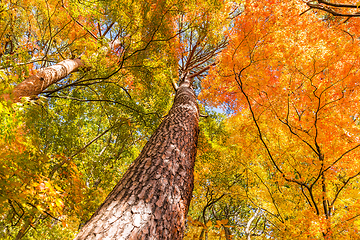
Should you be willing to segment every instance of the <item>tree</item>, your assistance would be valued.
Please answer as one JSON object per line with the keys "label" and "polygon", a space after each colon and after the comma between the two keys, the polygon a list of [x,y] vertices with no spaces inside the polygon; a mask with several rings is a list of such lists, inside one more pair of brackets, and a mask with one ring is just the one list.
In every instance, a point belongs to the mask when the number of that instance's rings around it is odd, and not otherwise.
{"label": "tree", "polygon": [[[358,208],[356,202],[357,196],[354,192],[358,187],[356,179],[359,175],[358,160],[358,125],[353,115],[359,110],[354,104],[358,99],[357,86],[359,57],[354,53],[358,52],[358,42],[352,36],[352,24],[338,24],[342,19],[325,17],[318,20],[310,11],[301,15],[305,6],[280,2],[264,7],[259,4],[248,5],[246,13],[239,18],[229,35],[229,48],[223,51],[221,55],[218,71],[214,71],[205,86],[209,92],[204,91],[213,104],[225,100],[229,106],[239,112],[232,123],[237,134],[237,145],[243,144],[242,149],[248,153],[244,155],[256,160],[249,167],[253,173],[254,188],[250,195],[255,204],[268,212],[272,222],[277,222],[274,235],[280,238],[301,238],[305,235],[321,239],[351,238],[357,234],[357,226]],[[250,135],[256,143],[249,147],[246,135]],[[257,201],[266,197],[268,201]],[[323,30],[314,35],[318,28]],[[216,92],[217,98],[210,98]],[[225,93],[219,97],[219,92]]]}
{"label": "tree", "polygon": [[[243,239],[249,236],[253,239],[259,238],[270,237],[272,226],[271,219],[265,209],[260,210],[261,206],[257,205],[249,195],[255,184],[250,177],[252,175],[251,168],[251,159],[244,155],[243,149],[251,148],[251,138],[247,137],[246,129],[243,131],[232,131],[233,124],[228,122],[225,114],[220,114],[212,113],[204,120],[200,122],[200,132],[197,157],[195,169],[195,187],[193,193],[194,197],[189,211],[188,226],[186,233],[185,239]],[[233,139],[234,136],[239,136],[240,133],[241,138],[247,139],[248,146],[241,145],[241,148]]]}
{"label": "tree", "polygon": [[[16,102],[20,97],[37,95],[39,93],[46,93],[48,97],[53,97],[69,99],[77,101],[83,100],[76,96],[71,97],[55,95],[55,93],[78,86],[89,86],[94,85],[94,79],[86,80],[81,80],[69,83],[54,89],[45,89],[51,87],[60,80],[67,76],[68,73],[75,72],[81,66],[92,66],[88,63],[84,64],[83,57],[80,59],[69,59],[57,64],[41,70],[34,76],[27,79],[16,87],[12,93]],[[157,42],[165,42],[169,40],[159,38],[159,29],[163,27],[167,13],[173,10],[173,5],[168,5],[163,2],[158,3],[164,12],[164,18],[159,21],[153,21],[155,19],[146,19],[148,23],[153,25],[153,31],[147,29],[150,33],[144,33],[143,39],[139,42],[134,41],[126,42],[127,37],[120,43],[120,52],[117,52],[117,58],[115,62],[120,65],[107,76],[95,79],[100,81],[100,83],[105,83],[115,74],[119,72],[123,74],[127,72],[126,68],[128,67],[127,60],[130,58],[134,59],[132,64],[140,63],[141,68],[147,56],[155,58],[156,54],[145,53],[145,50],[154,49],[152,45],[156,45]],[[181,76],[182,80],[177,91],[182,93],[176,99],[183,99],[184,92],[190,92],[193,77],[198,77],[209,69],[208,63],[218,50],[224,46],[224,42],[217,45],[203,48],[203,44],[207,38],[205,34],[201,33],[204,37],[195,35],[199,34],[194,32],[193,39],[197,39],[194,46],[190,47],[190,51],[182,70],[183,75]],[[110,122],[111,126],[69,157],[65,157],[52,167],[52,169],[49,173],[48,178],[52,179],[58,175],[56,173],[63,169],[65,165],[71,164],[71,162],[75,156],[79,156],[81,152],[88,149],[88,146],[102,137],[112,129],[119,129],[119,125],[123,125],[123,122],[130,122],[128,119],[118,118]],[[192,184],[191,178],[192,172],[191,168],[187,167],[189,177],[185,177],[184,184],[188,187],[183,191],[188,192],[183,204],[178,210],[178,214],[180,217],[178,229],[176,234],[182,236],[182,227],[184,224],[185,216],[190,199],[191,186]],[[182,22],[181,24],[186,25],[185,28],[193,28],[198,24],[204,32],[209,31],[205,28],[208,27],[209,23],[193,23],[191,19],[191,14],[197,15],[197,13],[191,12],[187,17],[190,23]],[[136,108],[123,103],[106,99],[98,99],[101,101],[120,104],[136,112],[141,116],[141,111],[137,111]],[[33,222],[33,219],[29,219],[18,235],[20,239],[27,231]],[[72,20],[86,31],[89,36],[98,40],[95,34],[94,34],[81,23],[77,20]],[[97,58],[99,52],[92,53],[84,52],[85,60],[92,57]],[[62,70],[67,62],[71,65],[74,61],[77,63],[71,69],[69,68],[65,71]],[[101,76],[98,65],[90,68],[90,73],[95,71]],[[126,89],[122,88],[130,98],[131,102],[136,102]],[[178,26],[178,35],[183,33],[184,27]],[[130,73],[134,78],[140,73],[135,71]],[[109,31],[114,24],[110,23],[105,32]],[[196,130],[196,121],[192,120],[191,123]],[[195,155],[191,149],[190,154],[192,157],[193,162]],[[191,115],[198,114],[196,107]],[[54,75],[47,77],[47,72],[54,73]],[[141,15],[140,18],[149,18],[145,15]],[[184,141],[194,147],[195,145],[190,142]],[[172,116],[169,120],[177,122]],[[143,55],[138,60],[136,57],[137,55]],[[196,131],[189,135],[196,136]],[[164,32],[169,35],[174,32]],[[36,87],[30,90],[28,86]],[[182,106],[182,100],[178,100]],[[130,36],[130,39],[137,36]],[[192,165],[191,160],[188,164]],[[189,90],[180,90],[185,88]],[[174,106],[176,109],[180,106]],[[196,142],[196,137],[194,137],[194,141]],[[103,34],[99,31],[100,36]],[[156,3],[153,7],[157,7]],[[63,8],[67,8],[64,4]],[[157,39],[153,39],[156,35]],[[183,45],[185,50],[187,47]],[[18,219],[22,219],[21,215]],[[141,27],[146,28],[146,25]],[[126,71],[120,72],[124,69]],[[60,69],[58,66],[62,66]],[[156,25],[157,22],[160,24]],[[192,92],[193,97],[195,97]],[[143,94],[138,94],[143,96]],[[100,155],[102,155],[102,150]],[[101,55],[101,47],[100,52]]]}
{"label": "tree", "polygon": [[[1,215],[1,237],[61,239],[62,234],[70,239],[75,235],[79,225],[82,229],[77,239],[87,238],[88,234],[95,238],[113,237],[120,238],[182,238],[186,226],[185,238],[198,237],[203,239],[220,238],[301,238],[305,236],[316,239],[354,238],[358,233],[358,163],[358,71],[359,63],[357,3],[348,3],[273,1],[213,2],[205,1],[121,1],[47,1],[40,3],[19,0],[2,2],[0,6],[0,71],[2,96],[10,96],[16,103],[1,101],[0,113],[4,120],[1,126],[0,159]],[[75,67],[54,78],[40,77],[44,69],[55,69],[63,60],[67,63],[76,62]],[[224,107],[225,118],[215,120],[209,106]],[[201,126],[198,160],[192,180],[199,121]],[[29,91],[26,81],[35,79],[37,92]],[[195,186],[193,202],[189,207],[193,182]],[[199,119],[199,112],[208,114],[208,119]],[[21,96],[28,96],[33,100],[17,101]],[[89,217],[108,194],[101,207]],[[186,221],[186,213],[189,208],[191,217]],[[110,189],[124,176],[109,195]],[[198,94],[202,105],[196,106]]]}
{"label": "tree", "polygon": [[[193,175],[198,133],[199,111],[193,86],[194,78],[198,78],[209,69],[213,57],[226,45],[226,41],[220,37],[220,42],[216,43],[217,38],[211,40],[209,28],[211,21],[201,23],[198,29],[194,28],[191,32],[178,33],[183,49],[181,53],[180,78],[179,87],[176,83],[172,83],[176,92],[173,105],[168,114],[146,144],[139,156],[132,164],[121,180],[83,228],[76,239],[86,239],[90,237],[95,239],[112,238],[139,239],[182,239],[184,234],[185,222],[193,190]],[[190,35],[189,39],[182,38],[185,33]]]}
{"label": "tree", "polygon": [[186,77],[180,84],[177,90],[173,106],[169,113],[147,143],[139,156],[127,171],[123,178],[109,195],[106,200],[80,232],[76,239],[86,239],[91,238],[96,239],[113,238],[136,239],[182,239],[186,215],[190,202],[193,185],[193,169],[196,152],[199,113],[195,95],[191,88],[192,80]]}

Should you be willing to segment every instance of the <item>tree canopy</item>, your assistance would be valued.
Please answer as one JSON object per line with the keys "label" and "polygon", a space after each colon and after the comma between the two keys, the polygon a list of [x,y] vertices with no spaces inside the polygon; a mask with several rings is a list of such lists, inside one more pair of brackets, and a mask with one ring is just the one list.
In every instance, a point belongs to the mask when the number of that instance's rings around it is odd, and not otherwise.
{"label": "tree canopy", "polygon": [[[171,108],[178,84],[186,77],[191,77],[200,108],[200,129],[194,175],[194,187],[185,229],[185,239],[357,239],[360,227],[360,157],[359,96],[360,36],[358,2],[352,0],[322,1],[267,1],[245,0],[237,1],[179,0],[121,1],[95,0],[4,0],[0,4],[0,198],[0,239],[73,239],[124,174]],[[79,63],[72,70],[53,80],[51,73],[66,61]],[[28,90],[36,83],[38,91]]]}

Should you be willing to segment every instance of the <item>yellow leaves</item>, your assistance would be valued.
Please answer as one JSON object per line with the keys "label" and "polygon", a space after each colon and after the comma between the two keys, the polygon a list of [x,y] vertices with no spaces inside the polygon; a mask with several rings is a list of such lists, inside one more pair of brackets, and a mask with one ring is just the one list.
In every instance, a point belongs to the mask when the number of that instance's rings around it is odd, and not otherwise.
{"label": "yellow leaves", "polygon": [[56,199],[55,202],[56,206],[61,209],[65,206],[64,202],[60,199]]}
{"label": "yellow leaves", "polygon": [[199,182],[200,178],[199,180],[199,173],[195,172],[194,173],[194,184]]}
{"label": "yellow leaves", "polygon": [[[5,102],[0,102],[0,114],[3,118],[0,128],[0,196],[1,194],[0,203],[3,207],[0,211],[1,216],[7,211],[11,211],[11,203],[17,211],[22,212],[23,216],[19,221],[19,224],[33,214],[47,213],[55,217],[61,217],[66,203],[73,201],[71,195],[75,194],[72,188],[77,189],[82,187],[79,177],[82,177],[77,170],[75,165],[71,164],[68,168],[73,170],[68,174],[67,178],[56,178],[51,180],[46,177],[51,169],[48,163],[49,159],[46,155],[42,153],[36,145],[37,140],[35,136],[31,138],[26,135],[29,132],[24,129],[24,124],[22,121],[22,113],[25,109],[15,109],[24,107],[22,103],[6,106]],[[67,183],[74,177],[73,186],[69,187]],[[81,197],[81,193],[77,192],[76,197]],[[76,174],[78,176],[72,177]]]}

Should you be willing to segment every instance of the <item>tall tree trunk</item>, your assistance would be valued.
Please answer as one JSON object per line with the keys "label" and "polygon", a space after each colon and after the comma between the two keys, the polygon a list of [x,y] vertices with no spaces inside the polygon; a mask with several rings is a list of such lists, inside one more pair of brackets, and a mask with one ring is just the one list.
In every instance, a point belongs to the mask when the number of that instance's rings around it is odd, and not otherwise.
{"label": "tall tree trunk", "polygon": [[[39,70],[35,75],[29,77],[19,84],[13,89],[11,98],[14,102],[19,101],[23,97],[30,97],[35,96],[39,94],[48,87],[64,78],[73,72],[76,72],[79,68],[84,66],[83,60],[79,59],[68,59],[63,61],[52,66],[47,67]],[[7,94],[2,96],[7,100],[10,98]]]}
{"label": "tall tree trunk", "polygon": [[195,95],[191,87],[191,79],[186,78],[180,85],[177,90],[173,106],[158,128],[149,140],[138,157],[129,168],[123,177],[83,228],[75,239],[132,239],[137,240],[142,239],[146,240],[157,239],[182,239],[184,234],[185,222],[193,190],[193,173],[199,127],[198,127],[199,113]]}

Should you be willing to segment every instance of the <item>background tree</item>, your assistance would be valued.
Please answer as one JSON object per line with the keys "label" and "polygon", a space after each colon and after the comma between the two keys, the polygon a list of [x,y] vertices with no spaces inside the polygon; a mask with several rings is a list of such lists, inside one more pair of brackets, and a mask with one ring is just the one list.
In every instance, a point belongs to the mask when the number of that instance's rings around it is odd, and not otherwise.
{"label": "background tree", "polygon": [[[311,11],[298,15],[304,11],[306,6],[279,2],[265,8],[256,3],[247,5],[246,14],[240,16],[229,34],[229,48],[222,53],[218,71],[214,71],[206,86],[209,97],[216,92],[219,96],[212,101],[218,103],[223,100],[239,111],[233,122],[235,131],[241,134],[243,129],[252,134],[257,143],[249,147],[245,144],[243,151],[249,150],[249,158],[257,161],[250,167],[254,173],[253,181],[258,182],[250,196],[256,204],[267,210],[276,226],[274,235],[280,238],[300,238],[305,235],[314,238],[334,239],[339,238],[353,238],[357,233],[357,205],[356,182],[359,172],[356,162],[358,158],[358,125],[353,114],[357,112],[357,85],[359,60],[357,56],[358,44],[351,36],[351,24],[339,24],[340,19],[317,19]],[[243,136],[239,135],[237,144],[245,142]],[[319,33],[313,34],[314,29],[323,29]],[[251,119],[252,124],[248,125],[247,117]],[[256,200],[265,198],[269,199],[264,202]],[[220,98],[218,92],[225,92]]]}
{"label": "background tree", "polygon": [[185,239],[248,239],[246,231],[251,238],[255,235],[263,237],[267,234],[267,230],[271,228],[266,220],[266,215],[260,211],[248,197],[249,183],[249,171],[247,159],[242,157],[242,150],[235,145],[231,143],[231,128],[226,124],[225,115],[221,115],[214,113],[200,123],[200,129],[199,144],[197,162],[195,169],[195,183],[194,196],[189,214],[188,227]]}
{"label": "background tree", "polygon": [[[11,129],[5,120],[4,149],[4,165],[2,178],[4,185],[3,213],[5,214],[4,228],[8,229],[6,234],[15,235],[23,223],[23,229],[19,233],[19,239],[32,227],[44,226],[61,221],[65,228],[67,223],[74,225],[72,231],[76,230],[80,221],[87,220],[92,211],[107,194],[106,190],[127,165],[134,154],[138,153],[136,145],[141,143],[160,119],[169,102],[164,96],[165,89],[171,89],[166,80],[170,75],[170,71],[160,72],[161,67],[156,62],[145,60],[150,56],[156,60],[166,53],[166,43],[161,53],[157,50],[159,46],[151,48],[150,42],[162,44],[165,36],[172,37],[172,33],[164,30],[164,18],[155,18],[148,5],[140,4],[144,9],[135,16],[130,13],[140,6],[132,2],[123,3],[121,10],[103,2],[67,2],[55,1],[48,2],[46,6],[19,2],[5,4],[4,17],[19,12],[20,17],[29,16],[28,20],[19,19],[16,24],[27,22],[33,36],[28,40],[37,45],[43,42],[34,53],[29,51],[22,54],[35,54],[41,59],[29,65],[17,62],[22,60],[6,50],[2,58],[2,87],[5,92],[11,92],[10,77],[18,82],[22,82],[28,68],[46,66],[47,59],[55,58],[54,62],[76,54],[82,54],[82,60],[91,71],[75,73],[43,92],[46,99],[42,103],[16,110],[14,105],[3,104],[3,114],[10,123],[14,122],[12,113],[19,115],[26,108],[25,116],[21,119],[17,118]],[[14,146],[14,139],[23,134],[30,146],[21,156],[6,146]],[[114,39],[121,39],[122,47],[110,52],[102,50]],[[21,52],[20,38],[27,40],[28,36],[20,34],[18,39],[14,40],[13,51]],[[45,194],[41,195],[41,191],[46,191],[51,186],[53,196],[44,202]],[[172,5],[160,5],[157,10],[166,12]],[[30,189],[37,200],[29,199],[26,189]],[[50,17],[42,12],[45,6],[52,10]],[[2,25],[4,33],[8,24],[20,30],[14,22]],[[116,14],[111,16],[119,21],[112,23],[108,13]],[[55,238],[49,228],[44,228],[51,238]],[[16,75],[15,66],[24,77]],[[78,184],[72,182],[71,177],[76,177]],[[43,163],[38,163],[32,159],[42,159]],[[143,25],[148,31],[139,31]],[[52,204],[57,210],[48,209]],[[143,52],[154,50],[153,54]],[[172,62],[170,58],[168,63],[160,62],[165,65]],[[133,59],[125,64],[125,59]],[[64,184],[61,180],[71,181]],[[41,184],[47,184],[45,190]],[[149,84],[151,78],[154,85]],[[20,185],[15,189],[15,183]],[[55,205],[55,199],[60,201]],[[39,201],[43,207],[38,206]],[[1,19],[7,21],[5,17]]]}

